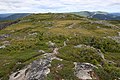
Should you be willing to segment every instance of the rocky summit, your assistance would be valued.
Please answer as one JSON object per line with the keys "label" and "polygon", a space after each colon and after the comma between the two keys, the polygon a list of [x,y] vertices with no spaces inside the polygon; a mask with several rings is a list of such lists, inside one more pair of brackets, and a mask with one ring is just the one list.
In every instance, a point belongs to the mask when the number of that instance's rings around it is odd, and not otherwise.
{"label": "rocky summit", "polygon": [[74,14],[68,13],[41,13],[37,14],[30,14],[16,20],[4,21],[0,21],[0,80],[119,80],[120,78],[120,21],[118,20],[99,20],[85,17]]}

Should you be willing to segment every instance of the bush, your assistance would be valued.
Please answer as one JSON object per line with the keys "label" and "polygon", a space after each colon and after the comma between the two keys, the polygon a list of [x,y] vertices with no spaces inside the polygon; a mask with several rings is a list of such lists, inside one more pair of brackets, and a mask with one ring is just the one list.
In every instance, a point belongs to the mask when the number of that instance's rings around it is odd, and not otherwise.
{"label": "bush", "polygon": [[80,62],[89,62],[95,64],[96,64],[102,61],[102,58],[98,55],[96,51],[90,48],[83,47],[81,48],[74,48],[74,46],[67,46],[63,48],[62,48],[59,50],[60,54],[56,55],[59,57],[69,61]]}
{"label": "bush", "polygon": [[68,43],[68,44],[77,45],[82,44],[89,45],[101,50],[103,52],[120,52],[120,44],[119,44],[113,40],[108,38],[94,37],[85,36],[82,36],[78,37],[73,37]]}

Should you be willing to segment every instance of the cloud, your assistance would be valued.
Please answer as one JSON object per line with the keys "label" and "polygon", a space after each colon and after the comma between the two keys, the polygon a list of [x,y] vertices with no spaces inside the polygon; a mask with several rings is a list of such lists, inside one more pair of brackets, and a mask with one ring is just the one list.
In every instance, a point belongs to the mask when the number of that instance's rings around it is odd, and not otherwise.
{"label": "cloud", "polygon": [[120,3],[113,3],[111,4],[109,5],[111,6],[120,6]]}
{"label": "cloud", "polygon": [[120,0],[0,0],[0,13],[5,13],[20,12],[65,12],[80,11],[84,11],[82,10],[88,11],[86,10],[95,11],[102,11],[115,12],[113,11],[118,12],[120,12]]}

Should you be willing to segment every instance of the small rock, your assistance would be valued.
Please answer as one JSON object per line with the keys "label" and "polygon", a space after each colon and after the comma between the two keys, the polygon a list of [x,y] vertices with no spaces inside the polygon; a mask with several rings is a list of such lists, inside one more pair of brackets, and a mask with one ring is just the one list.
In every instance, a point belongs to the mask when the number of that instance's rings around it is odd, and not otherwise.
{"label": "small rock", "polygon": [[76,45],[78,46],[73,46],[76,48],[80,48],[84,45]]}
{"label": "small rock", "polygon": [[40,50],[37,52],[44,53],[46,52],[44,50]]}
{"label": "small rock", "polygon": [[100,26],[97,26],[97,28],[100,28]]}
{"label": "small rock", "polygon": [[118,32],[119,37],[120,36],[120,32]]}
{"label": "small rock", "polygon": [[32,33],[28,35],[37,35],[39,33],[34,32],[36,33]]}
{"label": "small rock", "polygon": [[55,46],[55,43],[54,43],[50,41],[49,40],[48,45],[50,48],[55,48],[56,44]]}
{"label": "small rock", "polygon": [[0,49],[2,49],[6,47],[5,45],[1,46],[0,45]]}

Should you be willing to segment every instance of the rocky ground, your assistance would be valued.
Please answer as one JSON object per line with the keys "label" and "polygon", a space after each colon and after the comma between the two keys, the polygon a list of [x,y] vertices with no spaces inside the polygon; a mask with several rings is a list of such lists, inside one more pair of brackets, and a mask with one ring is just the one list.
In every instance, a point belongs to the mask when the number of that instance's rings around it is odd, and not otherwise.
{"label": "rocky ground", "polygon": [[[51,53],[46,53],[42,50],[38,51],[44,53],[43,56],[43,58],[39,59],[34,61],[24,68],[23,69],[11,74],[9,80],[45,80],[45,79],[50,72],[50,71],[49,67],[53,67],[51,65],[52,60],[56,59],[57,60],[62,61],[64,60],[59,58],[55,55],[60,53],[58,52],[59,48],[58,48],[53,48],[53,52]],[[98,68],[94,65],[90,63],[83,63],[77,62],[73,62],[74,66],[74,72],[75,76],[81,80],[85,80],[92,79],[99,80],[98,76],[96,74],[93,69],[96,68],[96,69]],[[53,43],[50,41],[48,42],[49,46],[54,47],[55,45],[55,43]],[[98,55],[100,55],[104,60],[104,55],[99,51],[98,50]],[[74,46],[77,48],[79,48],[83,46],[88,47],[89,47],[91,46],[80,45],[78,46]],[[66,44],[64,41],[64,46],[62,47],[66,46]],[[96,49],[92,47],[91,47],[91,48]],[[61,67],[61,65],[58,66]]]}
{"label": "rocky ground", "polygon": [[102,80],[119,80],[120,72],[120,43],[120,22],[118,21],[108,21],[92,19],[87,18],[71,14],[58,13],[48,13],[44,14],[32,14],[21,19],[18,23],[14,23],[2,28],[1,26],[0,37],[0,80],[85,80],[89,79]]}

